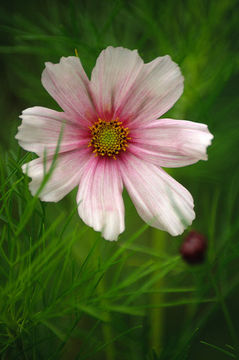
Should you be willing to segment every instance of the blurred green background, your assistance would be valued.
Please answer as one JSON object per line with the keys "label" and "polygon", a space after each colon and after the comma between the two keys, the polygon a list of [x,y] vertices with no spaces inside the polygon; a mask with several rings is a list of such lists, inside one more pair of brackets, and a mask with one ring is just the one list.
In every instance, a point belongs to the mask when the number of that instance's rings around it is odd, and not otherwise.
{"label": "blurred green background", "polygon": [[[0,316],[0,353],[2,359],[133,359],[141,360],[220,359],[239,358],[239,313],[238,308],[239,286],[239,222],[238,218],[239,162],[238,90],[239,86],[239,1],[215,0],[158,1],[154,0],[112,1],[13,1],[1,3],[0,63],[1,68],[0,125]],[[179,248],[187,232],[176,238],[143,225],[125,191],[124,196],[126,208],[126,229],[117,243],[109,243],[84,225],[78,216],[75,203],[76,190],[57,204],[41,202],[32,198],[28,190],[28,179],[21,173],[21,165],[35,157],[21,150],[14,138],[20,123],[18,116],[23,109],[37,105],[57,109],[58,106],[42,86],[40,80],[45,61],[58,62],[61,56],[74,55],[75,47],[89,77],[99,52],[109,45],[137,49],[145,62],[167,54],[179,65],[185,78],[185,91],[167,117],[206,123],[214,136],[212,146],[208,149],[209,161],[168,171],[192,193],[195,203],[196,217],[192,227],[208,238],[208,250],[205,262],[198,266],[189,266],[180,258]]]}

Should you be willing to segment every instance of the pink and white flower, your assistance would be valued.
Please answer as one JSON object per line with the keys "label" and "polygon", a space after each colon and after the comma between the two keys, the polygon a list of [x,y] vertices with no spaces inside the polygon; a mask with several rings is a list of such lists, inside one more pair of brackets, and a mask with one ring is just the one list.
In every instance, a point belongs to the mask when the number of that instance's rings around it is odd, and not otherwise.
{"label": "pink and white flower", "polygon": [[122,196],[123,185],[125,186],[139,214],[144,221],[157,228],[167,231],[174,236],[181,234],[187,226],[191,224],[195,216],[192,196],[186,189],[166,173],[161,167],[180,167],[195,163],[199,160],[207,160],[206,150],[213,137],[206,125],[189,121],[165,118],[157,119],[173,106],[183,92],[183,77],[178,66],[167,56],[159,57],[149,63],[145,64],[136,50],[132,51],[121,47],[116,48],[108,47],[100,53],[89,81],[78,57],[62,57],[59,64],[47,63],[42,75],[42,84],[64,111],[60,112],[42,107],[34,107],[24,110],[21,116],[22,122],[16,137],[23,148],[36,153],[40,157],[23,166],[23,171],[31,177],[30,189],[32,194],[36,194],[44,177],[44,167],[50,168],[63,123],[64,127],[55,169],[39,196],[44,201],[58,202],[75,187],[79,186],[77,197],[78,211],[83,221],[97,231],[101,231],[104,238],[108,240],[116,240],[124,230],[124,206]]}

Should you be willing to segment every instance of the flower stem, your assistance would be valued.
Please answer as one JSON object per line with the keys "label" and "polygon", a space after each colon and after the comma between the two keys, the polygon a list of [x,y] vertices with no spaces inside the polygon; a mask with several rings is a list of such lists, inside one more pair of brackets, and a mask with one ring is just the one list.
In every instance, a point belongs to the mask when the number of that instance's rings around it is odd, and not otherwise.
{"label": "flower stem", "polygon": [[[164,323],[164,313],[163,308],[158,305],[163,302],[163,293],[157,292],[152,294],[150,300],[150,304],[152,305],[152,309],[150,311],[150,321],[149,342],[150,348],[155,350],[158,354],[162,348],[162,343]],[[151,229],[152,233],[151,240],[152,238],[152,247],[156,253],[160,254],[165,249],[166,238],[167,234],[165,232],[155,229]],[[161,289],[163,285],[163,277],[155,283],[155,290]]]}
{"label": "flower stem", "polygon": [[[113,336],[111,324],[111,316],[110,312],[106,312],[105,317],[106,315],[107,322],[103,322],[102,325],[102,331],[104,342],[109,344],[105,347],[105,360],[114,360],[115,358],[115,352],[114,343],[112,342]],[[98,286],[98,293],[100,294],[104,294],[105,287],[104,278],[102,278]],[[107,308],[106,304],[107,305],[105,300],[102,300],[103,304],[102,305]]]}
{"label": "flower stem", "polygon": [[230,335],[232,339],[235,350],[237,357],[238,359],[239,357],[239,344],[235,329],[233,323],[227,306],[225,300],[221,291],[220,286],[218,286],[214,277],[211,271],[210,272],[210,276],[212,284],[214,288],[219,302],[220,302],[221,306],[224,316]]}

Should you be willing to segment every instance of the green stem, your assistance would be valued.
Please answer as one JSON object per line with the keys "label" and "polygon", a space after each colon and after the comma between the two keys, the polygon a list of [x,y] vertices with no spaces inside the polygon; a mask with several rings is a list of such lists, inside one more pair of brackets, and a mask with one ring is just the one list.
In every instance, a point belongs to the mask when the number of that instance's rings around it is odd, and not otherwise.
{"label": "green stem", "polygon": [[211,271],[210,270],[210,275],[211,281],[216,293],[218,299],[221,305],[222,310],[225,318],[226,323],[228,327],[229,332],[233,342],[237,356],[238,359],[239,357],[239,344],[236,333],[230,314],[224,298],[221,291],[220,287],[217,284],[213,275]]}
{"label": "green stem", "polygon": [[[106,312],[106,318],[107,322],[103,322],[102,325],[102,330],[104,341],[105,344],[109,344],[105,347],[105,360],[114,360],[115,358],[115,353],[114,342],[112,342],[113,336],[111,324],[111,316],[110,312]],[[102,278],[98,286],[98,291],[99,295],[100,295],[104,294],[105,290],[105,282],[104,278]],[[103,299],[102,302],[103,308],[107,308],[106,300]]]}
{"label": "green stem", "polygon": [[23,360],[27,360],[28,359],[25,352],[23,344],[21,337],[19,337],[18,339],[17,337],[16,344],[17,348],[19,351],[19,353],[21,357]]}
{"label": "green stem", "polygon": [[[151,348],[153,348],[158,353],[160,353],[162,346],[163,333],[164,323],[164,312],[162,307],[158,307],[160,303],[163,303],[164,297],[163,293],[157,292],[151,294],[150,303],[154,308],[151,309],[149,314],[150,320],[149,343]],[[160,254],[160,253],[164,252],[167,234],[165,232],[155,229],[151,229],[152,233],[152,247],[156,253]],[[155,290],[161,289],[163,285],[163,277],[155,283]]]}
{"label": "green stem", "polygon": [[[104,344],[108,344],[104,347],[104,359],[107,360],[114,360],[115,358],[115,350],[114,341],[111,340],[114,338],[114,335],[111,323],[112,323],[112,318],[111,314],[107,309],[107,299],[106,299],[101,295],[104,295],[106,290],[107,284],[107,282],[105,277],[106,273],[101,279],[97,287],[98,296],[102,298],[101,303],[103,309],[105,309],[105,316],[106,322],[102,322],[102,327],[101,325]],[[99,248],[100,253],[106,255],[108,252],[108,246],[107,242],[102,241],[100,244],[100,250]],[[98,262],[98,257],[95,259],[97,264]],[[96,236],[93,233],[92,231],[92,236]],[[104,256],[102,256],[103,260]]]}

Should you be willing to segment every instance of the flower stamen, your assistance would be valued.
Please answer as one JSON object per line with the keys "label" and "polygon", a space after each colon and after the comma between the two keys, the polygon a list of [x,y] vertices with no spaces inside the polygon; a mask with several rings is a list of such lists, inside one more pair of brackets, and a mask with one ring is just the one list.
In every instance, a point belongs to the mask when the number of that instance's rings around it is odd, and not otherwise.
{"label": "flower stamen", "polygon": [[89,143],[88,147],[94,147],[93,153],[95,153],[95,156],[107,156],[111,157],[116,160],[116,156],[120,153],[121,150],[125,151],[128,146],[128,140],[130,140],[130,137],[128,137],[129,129],[122,126],[122,122],[118,121],[118,119],[109,121],[105,121],[100,119],[90,127],[92,137]]}

